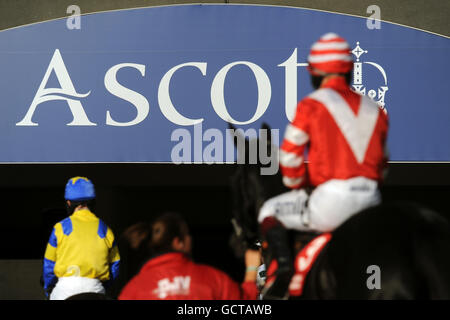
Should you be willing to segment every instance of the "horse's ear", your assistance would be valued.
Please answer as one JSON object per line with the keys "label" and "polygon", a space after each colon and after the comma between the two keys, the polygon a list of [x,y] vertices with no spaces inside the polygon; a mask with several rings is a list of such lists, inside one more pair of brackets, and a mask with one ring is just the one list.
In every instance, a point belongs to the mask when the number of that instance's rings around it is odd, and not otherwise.
{"label": "horse's ear", "polygon": [[261,126],[261,129],[266,131],[267,135],[267,138],[268,146],[272,145],[271,144],[272,137],[271,136],[271,129],[269,125],[265,122],[263,122]]}
{"label": "horse's ear", "polygon": [[[242,131],[237,130],[237,129],[232,123],[228,123],[228,125],[229,129],[233,130],[234,134],[233,135],[233,142],[236,148],[238,147],[238,146],[237,142],[239,138],[239,140],[244,141],[245,145],[247,145],[247,141],[245,137],[241,132]],[[247,148],[246,149],[247,151]]]}
{"label": "horse's ear", "polygon": [[265,122],[263,122],[261,126],[261,130],[262,129],[270,130],[271,129],[269,125]]}

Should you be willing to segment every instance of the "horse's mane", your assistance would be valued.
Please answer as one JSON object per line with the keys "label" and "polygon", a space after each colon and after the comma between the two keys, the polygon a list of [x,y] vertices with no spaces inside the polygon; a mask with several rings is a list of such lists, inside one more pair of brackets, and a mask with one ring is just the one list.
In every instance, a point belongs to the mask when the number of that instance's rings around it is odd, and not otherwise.
{"label": "horse's mane", "polygon": [[[283,184],[280,172],[277,170],[275,174],[269,175],[263,175],[261,169],[269,166],[272,164],[261,164],[259,157],[257,163],[250,163],[249,146],[251,142],[256,145],[258,154],[260,146],[259,139],[255,142],[238,135],[235,139],[244,139],[245,145],[245,154],[239,156],[242,162],[235,165],[236,170],[230,178],[233,224],[235,231],[235,235],[248,246],[259,239],[259,229],[257,221],[259,210],[266,200],[288,190]],[[273,142],[270,134],[268,134],[266,143],[261,145],[268,147],[267,154],[271,157],[274,150],[278,151],[278,146]],[[264,123],[261,128],[270,132],[270,127]],[[233,240],[232,246],[236,247],[237,243]],[[278,169],[278,156],[276,157],[276,165]]]}

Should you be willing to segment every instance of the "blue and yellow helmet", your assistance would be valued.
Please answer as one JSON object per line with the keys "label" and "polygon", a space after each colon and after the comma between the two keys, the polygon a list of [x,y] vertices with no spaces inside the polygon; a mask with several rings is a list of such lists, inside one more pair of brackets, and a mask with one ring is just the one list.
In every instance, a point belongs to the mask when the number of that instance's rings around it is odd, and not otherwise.
{"label": "blue and yellow helmet", "polygon": [[70,178],[67,183],[65,189],[65,199],[73,201],[81,201],[94,199],[96,197],[93,183],[86,177],[77,177]]}

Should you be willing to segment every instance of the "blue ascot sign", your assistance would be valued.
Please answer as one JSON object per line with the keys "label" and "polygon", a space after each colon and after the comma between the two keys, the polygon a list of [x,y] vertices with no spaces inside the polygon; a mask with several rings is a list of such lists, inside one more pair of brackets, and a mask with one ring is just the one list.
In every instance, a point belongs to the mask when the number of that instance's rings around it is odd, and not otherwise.
{"label": "blue ascot sign", "polygon": [[325,33],[332,31],[344,37],[352,47],[355,62],[353,88],[377,101],[387,112],[390,118],[389,147],[392,161],[450,161],[450,110],[447,96],[450,46],[449,38],[390,23],[381,23],[381,29],[367,29],[365,18],[305,9],[267,6],[235,5],[183,5],[103,12],[82,16],[81,29],[68,29],[64,18],[11,29],[0,32],[0,162],[170,162],[174,144],[173,131],[183,128],[195,134],[195,130],[217,129],[224,132],[230,122],[243,129],[260,128],[262,121],[280,131],[280,140],[288,121],[292,119],[298,101],[311,92],[306,60],[311,44]]}

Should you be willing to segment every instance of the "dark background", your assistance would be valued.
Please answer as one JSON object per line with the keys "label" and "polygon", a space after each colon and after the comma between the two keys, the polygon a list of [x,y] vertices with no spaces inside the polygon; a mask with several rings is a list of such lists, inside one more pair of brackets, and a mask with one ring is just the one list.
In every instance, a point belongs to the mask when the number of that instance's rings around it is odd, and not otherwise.
{"label": "dark background", "polygon": [[[228,241],[232,228],[230,222],[230,191],[229,178],[234,169],[234,165],[188,165],[156,164],[0,164],[0,299],[38,299],[43,297],[39,285],[40,265],[52,226],[65,215],[63,195],[66,182],[71,176],[88,176],[95,184],[98,198],[96,214],[110,226],[117,237],[130,225],[139,221],[150,221],[156,214],[166,211],[177,211],[184,215],[190,225],[194,240],[194,255],[195,260],[213,265],[225,271],[238,280],[242,277],[243,265],[232,256]],[[375,4],[380,7],[382,20],[401,24],[448,36],[450,32],[448,17],[450,10],[450,1],[390,0],[297,0],[279,1],[271,0],[245,1],[196,1],[196,3],[235,3],[283,5],[317,9],[368,17],[367,6]],[[388,177],[382,191],[385,200],[406,200],[419,202],[450,217],[450,163],[391,163]],[[67,6],[74,4],[80,6],[82,14],[93,12],[126,8],[172,4],[185,4],[191,1],[113,0],[0,0],[0,30],[36,22],[65,17]],[[448,143],[449,137],[437,137]]]}
{"label": "dark background", "polygon": [[[182,213],[191,227],[194,240],[194,258],[198,261],[212,264],[230,273],[236,278],[240,278],[242,270],[237,270],[234,258],[228,244],[228,239],[232,231],[231,222],[230,190],[229,178],[235,169],[235,165],[207,165],[137,164],[4,164],[0,166],[0,195],[3,218],[0,229],[0,259],[41,259],[53,224],[65,216],[64,201],[63,197],[65,184],[70,177],[78,175],[88,177],[95,183],[97,192],[97,214],[112,228],[117,237],[129,226],[140,221],[150,221],[156,214],[166,211],[174,211]],[[426,163],[420,164],[392,163],[386,183],[381,190],[386,201],[405,200],[419,202],[450,217],[450,164]]]}

